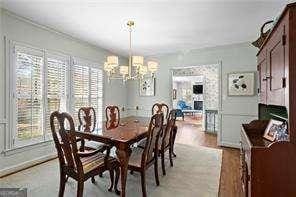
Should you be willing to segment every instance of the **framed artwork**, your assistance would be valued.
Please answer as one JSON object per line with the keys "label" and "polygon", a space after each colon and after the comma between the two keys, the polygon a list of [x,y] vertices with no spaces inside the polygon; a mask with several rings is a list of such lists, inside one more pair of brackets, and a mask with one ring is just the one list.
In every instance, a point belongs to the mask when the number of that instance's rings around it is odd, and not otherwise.
{"label": "framed artwork", "polygon": [[155,94],[155,78],[150,77],[152,76],[147,76],[140,79],[139,92],[141,97],[142,96],[154,96]]}
{"label": "framed artwork", "polygon": [[227,81],[228,79],[228,96],[253,96],[255,93],[255,72],[237,72],[235,73],[229,73],[228,76]]}
{"label": "framed artwork", "polygon": [[266,139],[270,141],[274,141],[276,136],[275,135],[277,132],[278,126],[282,125],[283,123],[282,121],[278,121],[278,120],[271,119],[269,122],[269,123],[265,130],[263,137]]}

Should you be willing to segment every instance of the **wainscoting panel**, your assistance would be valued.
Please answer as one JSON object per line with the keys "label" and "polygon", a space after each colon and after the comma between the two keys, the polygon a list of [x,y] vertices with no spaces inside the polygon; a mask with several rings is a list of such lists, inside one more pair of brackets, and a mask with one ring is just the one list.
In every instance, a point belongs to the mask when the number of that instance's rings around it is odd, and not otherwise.
{"label": "wainscoting panel", "polygon": [[241,147],[240,146],[240,139],[241,125],[245,123],[248,123],[253,120],[258,119],[259,118],[255,115],[241,114],[222,114],[221,118],[221,120],[222,118],[221,125],[220,144],[222,146],[237,148]]}

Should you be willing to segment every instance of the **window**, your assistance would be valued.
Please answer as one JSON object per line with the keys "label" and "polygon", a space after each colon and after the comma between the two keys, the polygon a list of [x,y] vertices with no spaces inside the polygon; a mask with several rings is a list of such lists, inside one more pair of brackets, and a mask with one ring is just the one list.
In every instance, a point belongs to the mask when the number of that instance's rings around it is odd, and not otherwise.
{"label": "window", "polygon": [[43,106],[43,102],[42,98],[43,90],[42,91],[43,75],[44,59],[42,55],[42,52],[33,50],[24,50],[24,48],[18,47],[15,50],[15,72],[16,78],[15,96],[16,116],[15,116],[17,124],[16,125],[16,134],[14,138],[13,142],[17,144],[22,142],[23,140],[39,138],[43,136]]}
{"label": "window", "polygon": [[[91,106],[95,109],[97,116],[97,121],[99,125],[97,126],[101,126],[102,120],[102,116],[103,86],[103,74],[101,69],[94,68],[90,63],[79,62],[74,64],[72,68],[73,91],[73,104],[72,108],[73,110],[73,114],[77,114],[80,107],[85,106]],[[77,116],[74,116],[74,119],[77,125],[78,121]]]}
{"label": "window", "polygon": [[[102,123],[103,117],[102,118],[102,113],[98,113],[103,111],[103,71],[99,69],[93,68],[91,68],[90,82],[90,102],[91,104],[95,109],[97,113],[97,119],[98,123]],[[102,126],[101,124],[100,126]]]}
{"label": "window", "polygon": [[68,65],[68,61],[67,57],[63,58],[56,55],[49,55],[47,59],[47,83],[46,113],[46,121],[45,119],[46,125],[46,132],[51,138],[50,121],[50,115],[52,112],[57,110],[62,111],[67,111],[67,95],[68,91],[67,84],[68,79],[67,78]]}
{"label": "window", "polygon": [[[11,59],[13,64],[11,67],[11,98],[11,129],[12,133],[9,135],[12,139],[9,148],[20,147],[45,141],[51,139],[50,122],[50,114],[55,110],[72,112],[72,115],[77,125],[77,113],[79,108],[85,106],[91,106],[95,108],[99,125],[101,125],[102,119],[103,89],[103,75],[102,70],[98,68],[95,64],[89,62],[70,64],[70,56],[66,56],[62,54],[54,53],[49,53],[44,50],[35,49],[19,44],[14,44]],[[68,77],[71,69],[72,77]],[[70,99],[68,95],[73,95]]]}

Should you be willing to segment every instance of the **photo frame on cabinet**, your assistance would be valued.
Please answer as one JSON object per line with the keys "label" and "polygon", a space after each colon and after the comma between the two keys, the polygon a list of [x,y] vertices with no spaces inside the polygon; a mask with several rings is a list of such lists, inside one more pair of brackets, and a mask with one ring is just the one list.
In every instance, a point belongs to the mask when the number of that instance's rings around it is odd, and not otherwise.
{"label": "photo frame on cabinet", "polygon": [[283,123],[282,121],[278,121],[278,120],[271,119],[268,124],[265,130],[263,137],[268,140],[273,142],[273,140],[274,142],[276,137],[275,135],[277,132],[278,126],[282,125]]}

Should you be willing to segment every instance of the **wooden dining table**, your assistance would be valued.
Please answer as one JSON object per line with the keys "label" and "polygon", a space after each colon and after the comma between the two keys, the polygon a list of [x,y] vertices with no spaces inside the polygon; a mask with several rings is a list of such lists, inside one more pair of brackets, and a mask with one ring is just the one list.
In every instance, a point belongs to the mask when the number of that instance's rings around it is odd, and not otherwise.
{"label": "wooden dining table", "polygon": [[[131,144],[132,145],[136,143],[147,137],[150,118],[144,117],[130,116],[132,117],[122,118],[117,126],[113,128],[106,128],[106,123],[99,127],[86,131],[82,128],[76,129],[76,136],[82,138],[94,141],[102,142],[116,147],[116,154],[120,163],[121,170],[120,174],[121,184],[121,190],[120,197],[126,197],[126,185],[128,166],[129,158],[132,152]],[[175,137],[177,129],[173,129],[175,130],[174,135]]]}

